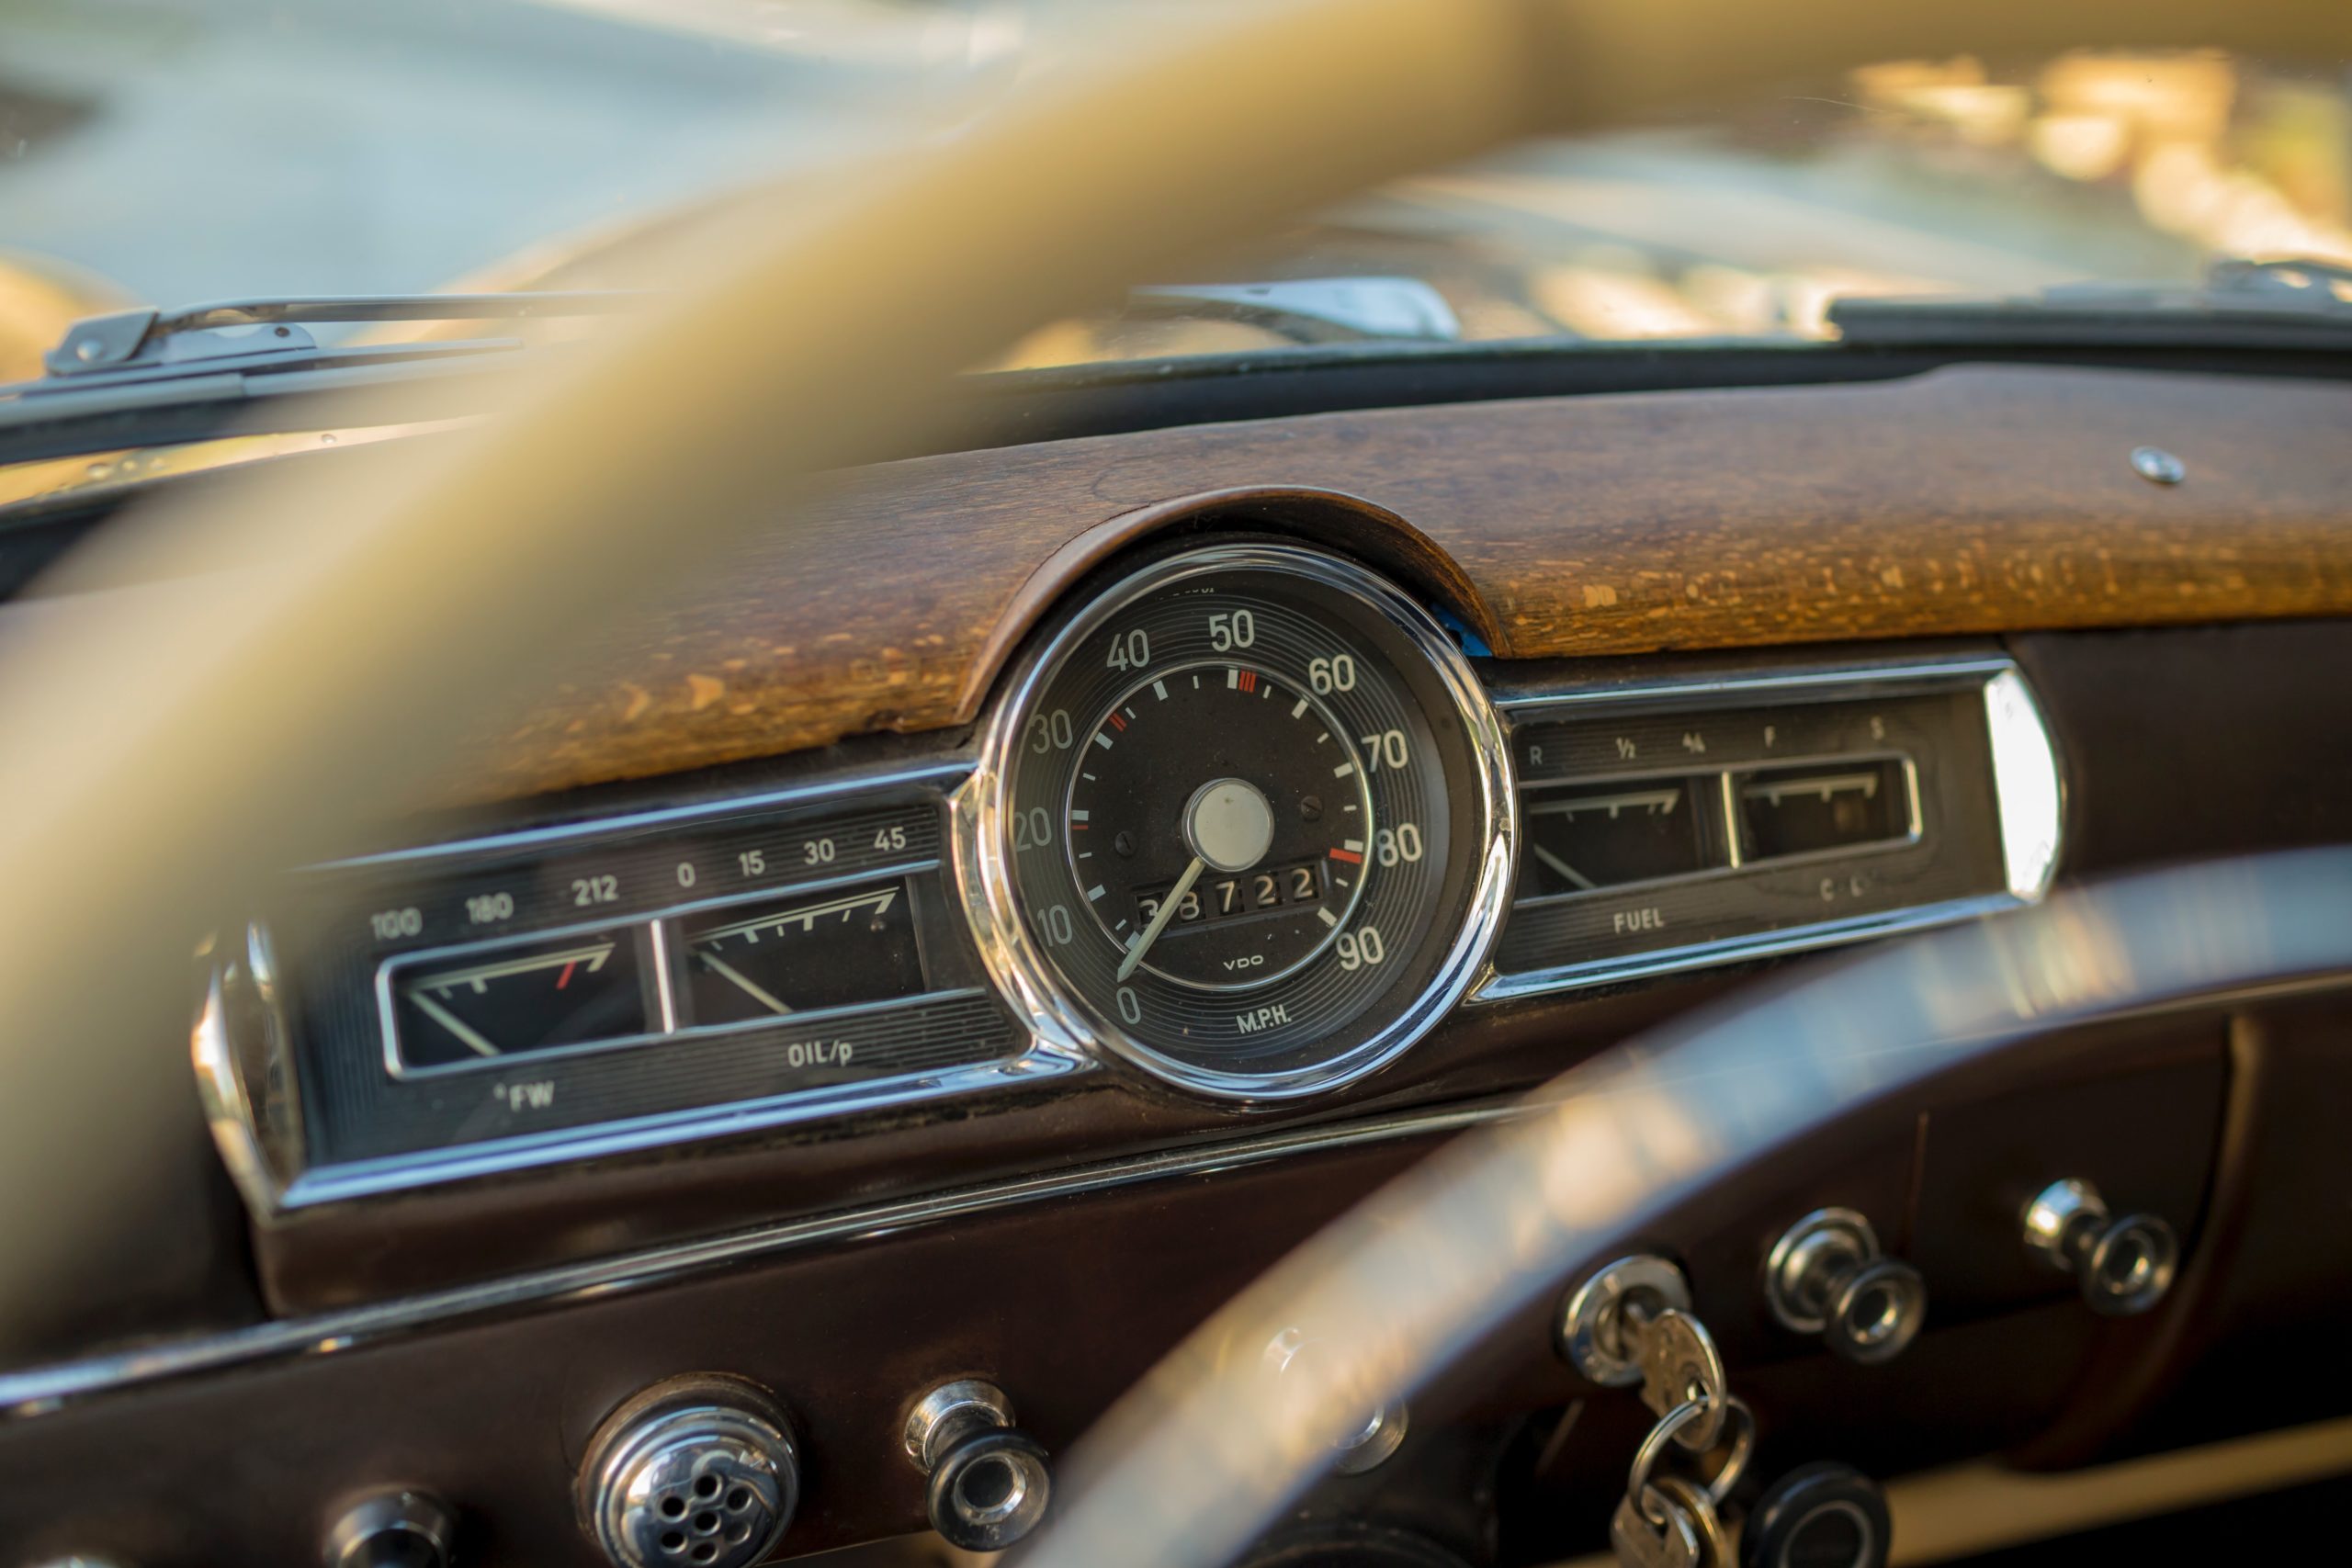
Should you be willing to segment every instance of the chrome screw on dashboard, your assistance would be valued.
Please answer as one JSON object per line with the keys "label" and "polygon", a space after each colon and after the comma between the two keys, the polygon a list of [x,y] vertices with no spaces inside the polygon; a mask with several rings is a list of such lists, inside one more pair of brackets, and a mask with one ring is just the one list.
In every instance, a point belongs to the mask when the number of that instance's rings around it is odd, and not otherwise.
{"label": "chrome screw on dashboard", "polygon": [[1856,1211],[1829,1207],[1806,1215],[1789,1227],[1771,1247],[1765,1268],[1765,1295],[1773,1318],[1791,1332],[1819,1336],[1833,1353],[1859,1364],[1880,1364],[1900,1354],[1915,1338],[1926,1316],[1927,1292],[1922,1275],[1907,1263],[1884,1256],[1870,1222]]}
{"label": "chrome screw on dashboard", "polygon": [[1001,1389],[982,1380],[957,1380],[934,1388],[910,1410],[902,1438],[910,1461],[929,1477],[925,1504],[933,1529],[953,1546],[968,1551],[992,1551],[1008,1548],[1026,1537],[1041,1522],[1050,1504],[1052,1475],[1046,1450],[1032,1437],[1013,1427],[1013,1407]]}
{"label": "chrome screw on dashboard", "polygon": [[451,1562],[457,1521],[454,1512],[437,1497],[415,1491],[397,1490],[374,1495],[347,1508],[328,1530],[323,1554],[324,1568],[447,1568]]}
{"label": "chrome screw on dashboard", "polygon": [[2145,1213],[2112,1217],[2098,1189],[2086,1180],[2068,1179],[2051,1183],[2028,1202],[2022,1218],[2027,1248],[2060,1270],[2076,1275],[2086,1303],[2103,1315],[2132,1315],[2150,1310],[2166,1294],[2177,1273],[2179,1251],[2177,1234],[2164,1219]]}
{"label": "chrome screw on dashboard", "polygon": [[576,1484],[576,1504],[582,1527],[618,1568],[746,1568],[768,1556],[784,1534],[797,1502],[798,1480],[796,1447],[784,1414],[765,1392],[742,1379],[707,1374],[675,1378],[645,1390],[614,1411],[592,1439]]}

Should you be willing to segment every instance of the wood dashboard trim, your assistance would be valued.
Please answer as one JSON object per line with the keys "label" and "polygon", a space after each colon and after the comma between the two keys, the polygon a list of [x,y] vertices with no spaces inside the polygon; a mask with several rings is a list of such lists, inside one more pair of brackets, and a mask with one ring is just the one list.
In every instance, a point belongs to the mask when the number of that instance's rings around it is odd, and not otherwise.
{"label": "wood dashboard trim", "polygon": [[[1194,426],[910,459],[850,473],[807,508],[788,547],[780,532],[754,537],[673,594],[605,627],[492,743],[458,794],[505,797],[800,750],[863,732],[936,730],[969,723],[1019,638],[1069,585],[1119,547],[1210,509],[1353,547],[1447,605],[1504,657],[1570,656],[2340,615],[2352,611],[2352,390],[2334,381],[2024,367],[1958,367],[1894,382],[1459,404]],[[2187,481],[2160,487],[2133,472],[2129,454],[2144,445],[2178,454]]]}

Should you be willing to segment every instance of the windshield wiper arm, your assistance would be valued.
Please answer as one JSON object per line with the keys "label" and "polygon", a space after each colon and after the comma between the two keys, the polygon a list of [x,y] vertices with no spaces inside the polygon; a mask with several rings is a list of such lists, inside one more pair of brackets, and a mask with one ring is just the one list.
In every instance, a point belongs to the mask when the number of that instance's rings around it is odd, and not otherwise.
{"label": "windshield wiper arm", "polygon": [[390,321],[517,321],[600,315],[644,310],[653,296],[635,291],[570,291],[532,293],[393,295],[221,301],[171,311],[142,308],[87,318],[74,323],[43,361],[49,378],[81,382],[98,376],[189,374],[228,368],[274,368],[335,359],[433,356],[514,346],[513,340],[445,340],[378,345],[322,347],[308,328],[316,325],[359,325]]}
{"label": "windshield wiper arm", "polygon": [[2059,286],[2030,295],[2006,297],[1843,298],[1832,302],[1826,314],[1848,345],[1896,347],[1988,345],[2147,346],[2275,348],[2338,352],[2352,346],[2352,269],[2320,261],[2227,261],[2215,264],[2202,286],[2098,283]]}

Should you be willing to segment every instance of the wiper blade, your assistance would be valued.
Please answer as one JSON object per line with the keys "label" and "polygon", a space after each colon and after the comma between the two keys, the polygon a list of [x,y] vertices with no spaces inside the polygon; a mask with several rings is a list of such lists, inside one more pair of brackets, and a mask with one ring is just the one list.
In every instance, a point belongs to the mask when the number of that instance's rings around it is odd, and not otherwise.
{"label": "wiper blade", "polygon": [[2352,346],[2352,269],[2319,261],[2230,261],[2215,264],[2203,285],[2095,283],[2061,286],[2030,295],[2008,297],[1844,298],[1832,302],[1826,316],[1848,345],[1902,347],[1983,344],[2076,346],[2219,346],[2340,351]]}
{"label": "wiper blade", "polygon": [[80,389],[103,380],[149,379],[233,370],[272,370],[368,361],[435,357],[517,347],[515,339],[443,340],[374,345],[322,345],[309,327],[401,321],[526,321],[610,314],[643,310],[653,297],[635,291],[569,291],[565,292],[333,297],[222,301],[166,312],[149,307],[84,319],[70,327],[61,343],[43,356],[48,379],[11,389],[19,393],[36,393],[65,382]]}

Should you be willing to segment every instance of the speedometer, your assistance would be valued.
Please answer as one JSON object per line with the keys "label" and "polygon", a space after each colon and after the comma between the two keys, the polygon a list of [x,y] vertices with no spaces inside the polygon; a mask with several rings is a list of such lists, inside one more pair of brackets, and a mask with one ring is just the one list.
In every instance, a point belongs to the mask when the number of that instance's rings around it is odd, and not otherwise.
{"label": "speedometer", "polygon": [[1394,1058],[1464,992],[1502,916],[1511,862],[1511,796],[1499,724],[1466,663],[1431,616],[1385,580],[1352,562],[1284,543],[1198,548],[1144,567],[1081,607],[1022,665],[958,813],[958,856],[978,916],[982,946],[1000,979],[1063,1043],[1109,1052],[1179,1086],[1233,1099],[1280,1099],[1351,1080]]}

